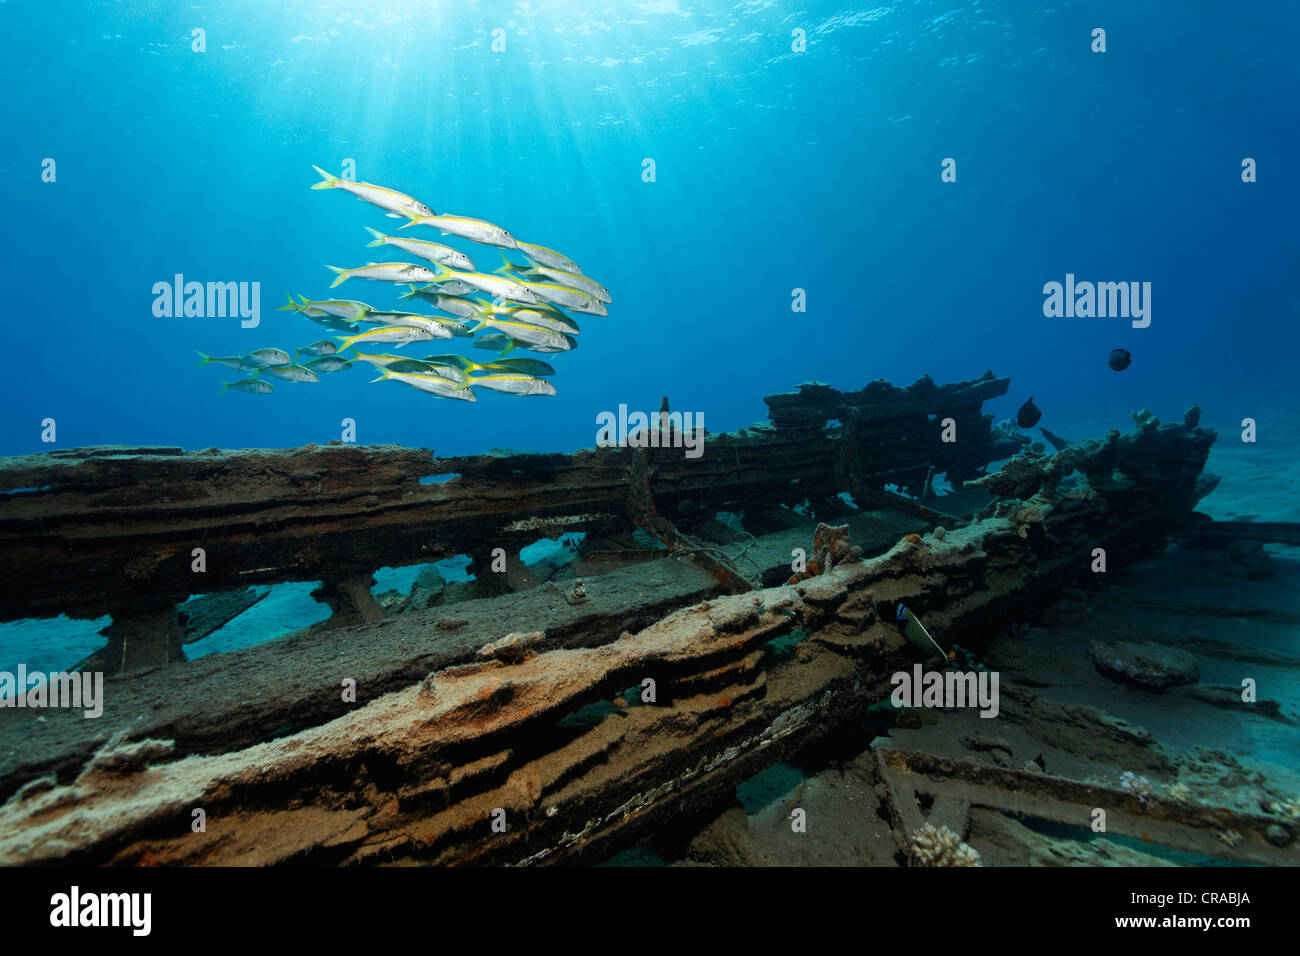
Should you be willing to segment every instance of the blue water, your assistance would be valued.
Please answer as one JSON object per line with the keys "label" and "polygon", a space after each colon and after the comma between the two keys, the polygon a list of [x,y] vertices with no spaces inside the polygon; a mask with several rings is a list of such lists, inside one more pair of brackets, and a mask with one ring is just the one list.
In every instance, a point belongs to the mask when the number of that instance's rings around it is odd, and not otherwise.
{"label": "blue water", "polygon": [[[1065,432],[1101,421],[1123,427],[1136,407],[1170,418],[1196,400],[1213,426],[1279,413],[1297,398],[1297,188],[1300,11],[1294,3],[915,3],[873,7],[834,2],[520,2],[74,3],[0,2],[3,262],[9,368],[1,386],[0,454],[42,451],[42,419],[57,421],[57,448],[106,443],[275,448],[339,438],[343,418],[356,420],[358,441],[430,446],[447,455],[503,447],[564,451],[593,444],[599,411],[672,407],[701,413],[713,432],[765,418],[761,397],[813,378],[851,389],[881,377],[903,385],[928,372],[940,383],[993,371],[1012,378],[1011,392],[985,409],[1003,418],[1033,394],[1048,426]],[[553,358],[558,396],[525,398],[480,391],[477,404],[440,400],[354,368],[311,385],[278,384],[273,396],[218,393],[225,369],[193,367],[197,356],[302,345],[331,333],[278,307],[287,292],[328,298],[329,264],[356,266],[371,258],[364,225],[391,231],[396,221],[341,191],[311,191],[314,164],[336,171],[351,158],[358,178],[405,191],[441,211],[493,220],[520,238],[564,251],[614,295],[609,317],[581,316],[580,348]],[[1085,280],[1152,282],[1152,325],[1134,330],[1126,319],[1044,318],[1042,285],[1070,272]],[[260,282],[261,325],[247,330],[232,318],[155,318],[151,287],[179,272],[188,280]],[[382,284],[352,280],[334,292],[393,309],[397,295]],[[1113,373],[1105,357],[1116,346],[1132,350],[1133,367]],[[1258,182],[1241,182],[1242,158],[1258,162]],[[451,239],[493,268],[492,250]],[[1090,51],[1092,28],[1107,30],[1107,52]],[[957,160],[957,182],[942,183],[940,162]],[[807,312],[791,312],[793,289],[807,290]],[[193,28],[206,30],[206,53],[191,50]],[[794,29],[806,31],[806,52],[791,52]],[[642,182],[643,159],[656,161],[656,182]],[[55,159],[56,181],[42,182],[43,159]]]}

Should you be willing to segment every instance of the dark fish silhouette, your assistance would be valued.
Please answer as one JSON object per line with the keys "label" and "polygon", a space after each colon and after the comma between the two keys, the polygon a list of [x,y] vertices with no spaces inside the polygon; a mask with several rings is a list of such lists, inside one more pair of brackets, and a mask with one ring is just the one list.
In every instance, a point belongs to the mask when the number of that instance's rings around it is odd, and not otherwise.
{"label": "dark fish silhouette", "polygon": [[1041,419],[1042,415],[1041,410],[1035,405],[1032,397],[1019,409],[1016,420],[1020,427],[1025,428],[1031,428]]}
{"label": "dark fish silhouette", "polygon": [[1131,363],[1131,354],[1127,349],[1117,349],[1111,351],[1108,361],[1109,367],[1116,371],[1121,371],[1127,368]]}

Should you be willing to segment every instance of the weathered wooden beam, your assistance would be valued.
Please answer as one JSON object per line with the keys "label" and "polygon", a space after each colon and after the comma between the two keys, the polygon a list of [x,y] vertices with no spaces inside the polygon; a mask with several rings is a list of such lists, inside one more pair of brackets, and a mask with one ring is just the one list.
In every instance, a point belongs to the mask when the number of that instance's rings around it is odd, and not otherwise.
{"label": "weathered wooden beam", "polygon": [[[0,747],[0,799],[35,777],[50,773],[69,780],[107,738],[120,731],[175,740],[175,754],[214,753],[264,742],[293,729],[322,724],[353,709],[341,699],[340,683],[345,677],[357,681],[357,700],[363,703],[410,684],[435,669],[473,661],[475,651],[507,622],[546,632],[549,647],[598,646],[626,630],[639,630],[674,610],[723,592],[715,576],[693,563],[653,552],[654,558],[585,578],[586,601],[571,604],[567,591],[547,586],[409,611],[374,623],[359,623],[325,631],[315,629],[168,668],[123,673],[108,662],[102,717],[86,721],[77,710],[45,710],[40,734],[30,735],[31,711],[0,708],[0,740],[22,741],[22,746]],[[769,584],[783,582],[789,577],[791,548],[811,546],[816,523],[805,520],[800,527],[761,537],[748,546],[746,566],[755,565]],[[873,555],[889,549],[903,534],[925,528],[907,517],[866,512],[845,520],[855,540],[867,545]],[[194,700],[207,701],[200,716],[194,713]]]}
{"label": "weathered wooden beam", "polygon": [[[579,530],[593,535],[621,533],[635,524],[629,514],[629,448],[599,448],[564,454],[492,454],[439,459],[427,449],[335,444],[297,449],[183,452],[173,448],[92,448],[0,459],[0,621],[65,614],[73,617],[130,616],[167,609],[192,595],[290,581],[347,581],[386,567],[431,562],[463,553],[478,557],[486,542],[513,552],[541,538]],[[812,501],[815,508],[833,507],[845,484],[845,455],[854,459],[854,481],[863,488],[913,482],[931,466],[964,477],[1016,443],[994,435],[978,403],[1005,391],[1008,383],[989,374],[978,381],[938,387],[926,379],[904,390],[877,382],[854,394],[819,386],[768,399],[776,424],[707,437],[702,457],[688,460],[679,449],[656,449],[649,491],[661,514],[671,515],[687,504],[700,513]],[[940,443],[938,419],[958,415],[962,442]],[[854,418],[852,429],[824,427],[828,408]]]}
{"label": "weathered wooden beam", "polygon": [[326,631],[311,631],[166,668],[120,673],[104,681],[103,716],[89,721],[75,710],[51,709],[42,712],[41,734],[32,734],[33,711],[0,707],[0,759],[0,798],[37,776],[52,773],[69,780],[103,742],[119,731],[174,740],[176,754],[205,754],[252,746],[293,729],[322,724],[354,709],[341,699],[341,680],[356,680],[358,702],[364,703],[418,681],[434,669],[472,661],[475,650],[498,633],[503,621],[516,620],[547,632],[552,647],[589,646],[606,642],[627,629],[641,629],[671,611],[717,593],[719,585],[695,567],[669,558],[588,579],[589,601],[575,607],[550,588],[467,601]]}

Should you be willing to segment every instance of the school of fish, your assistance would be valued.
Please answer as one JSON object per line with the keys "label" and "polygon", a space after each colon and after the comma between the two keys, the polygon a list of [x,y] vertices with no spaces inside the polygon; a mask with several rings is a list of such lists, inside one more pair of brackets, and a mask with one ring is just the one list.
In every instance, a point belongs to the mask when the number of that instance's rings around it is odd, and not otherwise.
{"label": "school of fish", "polygon": [[[311,189],[341,189],[384,210],[390,219],[407,219],[395,232],[420,226],[491,249],[471,251],[482,263],[484,254],[501,257],[500,267],[482,272],[468,252],[444,243],[408,234],[394,235],[366,226],[372,238],[366,247],[390,249],[421,261],[368,262],[352,268],[326,266],[335,274],[330,289],[352,280],[368,280],[409,287],[399,300],[434,313],[379,309],[353,298],[312,300],[290,294],[281,310],[295,312],[338,334],[289,351],[273,347],[260,348],[243,355],[219,357],[201,354],[200,365],[215,364],[243,374],[241,381],[223,383],[223,389],[253,394],[271,394],[275,383],[319,383],[321,374],[342,372],[358,362],[370,365],[379,376],[371,381],[394,381],[440,398],[476,401],[476,387],[516,395],[556,395],[553,366],[539,359],[507,356],[511,352],[559,353],[576,349],[581,329],[569,312],[605,316],[612,299],[604,286],[586,276],[574,260],[552,249],[519,240],[494,223],[438,212],[412,197],[380,185],[343,179],[313,166],[321,178]],[[498,353],[493,359],[480,362],[451,352],[418,358],[372,350],[375,345],[399,349],[410,343],[453,338],[473,338],[473,347]]]}

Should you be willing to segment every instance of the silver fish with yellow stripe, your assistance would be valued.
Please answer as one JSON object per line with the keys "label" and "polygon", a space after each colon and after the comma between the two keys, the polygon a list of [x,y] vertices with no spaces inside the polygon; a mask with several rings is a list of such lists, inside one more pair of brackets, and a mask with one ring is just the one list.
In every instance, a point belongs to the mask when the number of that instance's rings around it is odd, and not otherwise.
{"label": "silver fish with yellow stripe", "polygon": [[599,315],[608,315],[607,309],[602,301],[581,291],[554,283],[544,283],[519,279],[520,283],[527,291],[544,300],[558,306],[580,312]]}
{"label": "silver fish with yellow stripe", "polygon": [[388,188],[364,182],[354,182],[337,177],[314,165],[313,169],[322,177],[322,181],[310,186],[314,190],[340,188],[362,199],[388,211],[412,219],[434,216],[436,215],[430,207],[407,195]]}
{"label": "silver fish with yellow stripe", "polygon": [[513,320],[541,326],[557,332],[574,335],[581,334],[581,329],[576,321],[561,311],[545,305],[533,307],[493,304],[482,304],[479,314],[495,314]]}
{"label": "silver fish with yellow stripe", "polygon": [[445,294],[438,291],[433,291],[431,287],[418,288],[412,286],[411,291],[398,297],[403,300],[417,297],[429,303],[434,307],[462,319],[469,319],[477,316],[483,303],[458,296]]}
{"label": "silver fish with yellow stripe", "polygon": [[327,265],[326,267],[335,272],[336,276],[329,288],[336,287],[351,278],[359,278],[380,281],[412,283],[422,281],[427,282],[437,278],[436,274],[426,267],[409,263],[394,262],[396,263],[368,263],[364,266],[348,269]]}
{"label": "silver fish with yellow stripe", "polygon": [[425,329],[406,326],[381,326],[346,338],[340,337],[340,351],[353,347],[358,342],[369,343],[391,343],[400,346],[416,341],[428,341],[434,338],[451,337],[449,333],[444,336],[437,336]]}
{"label": "silver fish with yellow stripe", "polygon": [[440,243],[412,238],[390,236],[370,227],[365,227],[374,238],[367,246],[372,247],[389,245],[429,261],[468,271],[474,271],[475,267],[471,259],[464,253],[457,249]]}
{"label": "silver fish with yellow stripe", "polygon": [[326,340],[322,340],[297,349],[296,355],[306,355],[318,357],[332,355],[337,352],[337,347],[332,341]]}
{"label": "silver fish with yellow stripe", "polygon": [[317,373],[323,372],[330,373],[346,370],[351,367],[351,362],[337,355],[328,355],[306,363],[306,367]]}
{"label": "silver fish with yellow stripe", "polygon": [[372,381],[395,380],[440,397],[451,398],[474,402],[477,398],[467,384],[454,382],[437,374],[413,372],[396,372],[387,367],[378,368],[380,376]]}
{"label": "silver fish with yellow stripe", "polygon": [[535,263],[582,276],[582,271],[574,261],[553,249],[538,245],[516,240],[516,248]]}
{"label": "silver fish with yellow stripe", "polygon": [[436,338],[450,338],[457,334],[468,335],[468,331],[463,324],[451,318],[396,311],[370,311],[362,321],[387,326],[405,326],[426,329]]}
{"label": "silver fish with yellow stripe", "polygon": [[379,368],[387,368],[395,372],[430,374],[441,376],[453,382],[463,384],[468,380],[468,375],[458,367],[429,361],[387,354],[374,355],[357,352],[357,358]]}
{"label": "silver fish with yellow stripe", "polygon": [[273,366],[260,369],[256,374],[260,376],[268,376],[285,381],[299,383],[316,383],[320,380],[315,372],[301,365],[291,364],[280,366]]}
{"label": "silver fish with yellow stripe", "polygon": [[487,315],[479,317],[479,324],[471,330],[475,333],[487,327],[502,333],[512,340],[512,344],[506,351],[514,347],[513,343],[518,342],[526,343],[533,350],[566,351],[573,346],[567,344],[574,341],[567,336],[552,329],[536,324],[523,322],[496,315]]}
{"label": "silver fish with yellow stripe", "polygon": [[250,379],[233,383],[223,382],[222,393],[228,390],[235,390],[253,394],[268,394],[273,393],[274,389],[270,383],[253,379]]}
{"label": "silver fish with yellow stripe", "polygon": [[473,387],[483,387],[498,391],[519,395],[556,395],[556,387],[544,379],[516,372],[495,371],[488,374],[469,376],[469,385]]}
{"label": "silver fish with yellow stripe", "polygon": [[261,348],[253,351],[244,356],[241,364],[241,368],[261,368],[287,365],[291,364],[292,359],[286,351],[278,348]]}
{"label": "silver fish with yellow stripe", "polygon": [[370,305],[356,300],[333,300],[311,301],[300,295],[300,304],[294,303],[291,295],[289,305],[280,307],[280,310],[294,310],[315,318],[317,313],[321,313],[335,316],[354,323],[359,316],[370,310]]}
{"label": "silver fish with yellow stripe", "polygon": [[524,358],[505,359],[488,363],[478,363],[464,356],[452,354],[425,356],[424,362],[436,365],[453,366],[466,372],[510,372],[531,375],[535,377],[549,377],[555,374],[554,368],[547,363],[539,360]]}
{"label": "silver fish with yellow stripe", "polygon": [[570,336],[555,333],[553,338],[541,343],[535,344],[516,339],[502,333],[492,333],[475,338],[474,347],[499,352],[499,359],[516,348],[541,353],[557,353],[571,350],[577,347],[577,341]]}
{"label": "silver fish with yellow stripe", "polygon": [[456,271],[439,266],[438,279],[448,278],[460,280],[478,290],[492,296],[528,304],[537,304],[539,300],[536,294],[528,289],[524,283],[512,277],[497,274]]}
{"label": "silver fish with yellow stripe", "polygon": [[521,267],[506,260],[505,268],[522,279],[539,282],[548,279],[559,285],[582,292],[603,303],[612,303],[612,298],[607,290],[599,283],[582,275],[545,266]]}
{"label": "silver fish with yellow stripe", "polygon": [[517,244],[513,237],[504,229],[490,222],[466,217],[445,214],[418,217],[400,227],[404,229],[413,225],[422,225],[434,227],[444,234],[454,235],[477,242],[509,249],[517,249]]}

